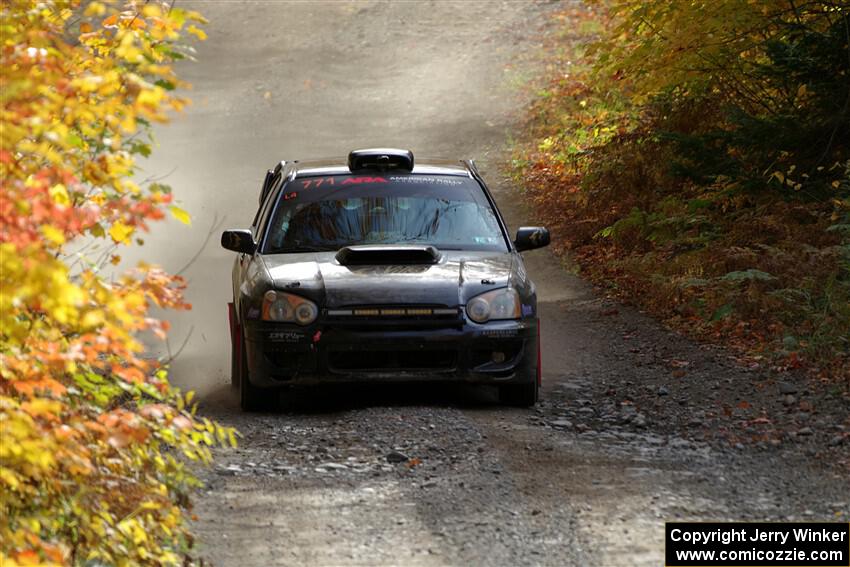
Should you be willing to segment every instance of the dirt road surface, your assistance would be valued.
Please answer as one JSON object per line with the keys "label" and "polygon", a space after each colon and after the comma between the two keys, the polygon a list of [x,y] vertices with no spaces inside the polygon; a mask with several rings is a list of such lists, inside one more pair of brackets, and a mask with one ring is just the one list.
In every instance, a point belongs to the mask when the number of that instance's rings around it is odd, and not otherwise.
{"label": "dirt road surface", "polygon": [[[173,319],[172,352],[188,337],[171,373],[177,384],[201,393],[203,413],[240,429],[245,436],[237,450],[222,451],[197,500],[199,554],[217,566],[326,565],[545,565],[656,566],[662,564],[664,520],[848,519],[850,492],[846,475],[820,456],[821,446],[846,447],[847,425],[796,403],[811,394],[804,383],[740,367],[725,353],[694,344],[667,331],[635,310],[609,302],[543,250],[527,254],[528,266],[538,285],[542,323],[544,386],[540,405],[528,411],[495,406],[491,392],[446,387],[397,385],[309,391],[294,410],[272,414],[241,415],[229,388],[229,350],[225,313],[232,255],[218,247],[218,229],[205,246],[208,230],[249,225],[264,171],[281,159],[340,156],[357,147],[399,146],[423,155],[477,158],[512,228],[535,221],[522,208],[518,191],[500,175],[507,140],[524,103],[515,86],[531,73],[524,62],[538,47],[540,28],[557,4],[530,2],[203,2],[197,6],[210,20],[208,41],[198,47],[199,62],[182,66],[182,76],[194,84],[192,110],[158,134],[160,145],[144,174],[164,178],[194,218],[191,229],[173,222],[150,236],[142,255],[188,277],[193,312]],[[787,430],[766,430],[757,417],[762,406],[784,408]],[[839,399],[828,398],[820,406],[846,412]]]}

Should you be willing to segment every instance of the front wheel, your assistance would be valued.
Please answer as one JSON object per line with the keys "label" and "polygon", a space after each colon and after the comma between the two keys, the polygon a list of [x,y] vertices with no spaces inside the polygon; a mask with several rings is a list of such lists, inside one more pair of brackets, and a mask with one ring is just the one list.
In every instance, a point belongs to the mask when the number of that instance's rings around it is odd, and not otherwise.
{"label": "front wheel", "polygon": [[500,403],[506,405],[518,407],[532,407],[538,402],[539,396],[539,387],[541,383],[541,347],[539,329],[539,324],[538,322],[536,350],[536,364],[531,372],[527,372],[524,377],[531,379],[519,384],[508,384],[500,385],[498,390]]}
{"label": "front wheel", "polygon": [[538,385],[536,379],[527,383],[515,384],[507,384],[499,386],[499,400],[501,404],[519,407],[530,407],[535,405],[538,400]]}
{"label": "front wheel", "polygon": [[240,399],[240,406],[243,411],[249,412],[276,409],[279,393],[276,389],[266,389],[258,388],[250,382],[247,360],[247,353],[244,340],[241,342],[240,363],[240,370],[238,378]]}

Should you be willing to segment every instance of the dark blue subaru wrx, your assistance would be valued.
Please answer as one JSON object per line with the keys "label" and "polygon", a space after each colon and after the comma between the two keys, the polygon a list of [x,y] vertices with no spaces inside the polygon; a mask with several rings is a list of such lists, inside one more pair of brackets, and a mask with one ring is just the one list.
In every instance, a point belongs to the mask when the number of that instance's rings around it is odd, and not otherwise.
{"label": "dark blue subaru wrx", "polygon": [[536,403],[540,381],[540,342],[535,288],[526,271],[520,252],[548,245],[550,233],[543,227],[522,227],[512,239],[490,193],[472,161],[428,160],[414,165],[414,155],[406,150],[370,149],[350,152],[347,161],[283,161],[267,173],[260,193],[258,209],[249,229],[223,231],[221,246],[238,253],[232,272],[233,301],[228,305],[232,343],[232,379],[244,410],[263,409],[278,401],[278,391],[290,386],[349,381],[460,381],[498,386],[500,402],[527,407]]}

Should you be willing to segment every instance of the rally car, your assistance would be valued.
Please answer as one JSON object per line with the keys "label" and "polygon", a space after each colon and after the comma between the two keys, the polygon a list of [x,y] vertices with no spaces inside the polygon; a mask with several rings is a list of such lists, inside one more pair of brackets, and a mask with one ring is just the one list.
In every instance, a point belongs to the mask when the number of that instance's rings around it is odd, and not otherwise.
{"label": "rally car", "polygon": [[221,246],[238,253],[232,270],[233,300],[228,306],[232,349],[232,379],[244,410],[264,409],[278,402],[279,390],[289,386],[351,381],[460,381],[498,386],[500,402],[521,407],[536,404],[541,375],[539,328],[535,288],[525,269],[520,252],[548,245],[550,233],[543,227],[522,227],[513,239],[473,161],[430,160],[415,164],[410,150],[372,149],[352,151],[346,161],[283,161],[267,172],[259,197],[259,207],[249,228],[222,232]]}

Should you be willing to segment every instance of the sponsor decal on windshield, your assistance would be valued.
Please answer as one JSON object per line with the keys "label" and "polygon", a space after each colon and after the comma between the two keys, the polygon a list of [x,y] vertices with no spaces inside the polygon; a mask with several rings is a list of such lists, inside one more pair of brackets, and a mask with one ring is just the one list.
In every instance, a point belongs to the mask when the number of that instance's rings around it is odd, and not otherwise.
{"label": "sponsor decal on windshield", "polygon": [[335,185],[335,177],[317,177],[315,178],[309,178],[301,180],[301,189],[317,188],[323,185]]}
{"label": "sponsor decal on windshield", "polygon": [[358,184],[371,183],[388,183],[387,179],[380,177],[351,177],[353,178],[348,178],[343,181],[342,185]]}
{"label": "sponsor decal on windshield", "polygon": [[458,186],[463,185],[463,181],[459,179],[454,179],[444,176],[436,177],[415,175],[413,176],[396,176],[390,177],[390,181],[397,183],[428,184],[436,184],[448,186]]}
{"label": "sponsor decal on windshield", "polygon": [[[313,177],[300,180],[302,189],[318,188],[324,186],[333,186],[337,185],[337,178],[332,175],[327,177]],[[379,183],[388,183],[387,179],[383,177],[365,176],[360,177],[347,177],[339,184],[344,186],[349,185],[374,184]]]}

